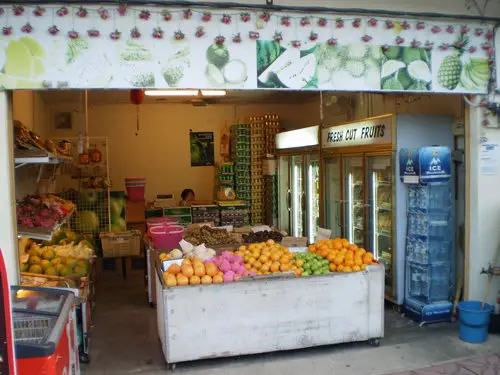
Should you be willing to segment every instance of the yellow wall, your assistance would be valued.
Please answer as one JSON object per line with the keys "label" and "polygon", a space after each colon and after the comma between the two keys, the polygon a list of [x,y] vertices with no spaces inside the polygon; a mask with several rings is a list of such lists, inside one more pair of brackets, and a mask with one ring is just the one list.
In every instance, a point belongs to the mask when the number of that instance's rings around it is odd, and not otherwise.
{"label": "yellow wall", "polygon": [[[242,122],[250,116],[261,115],[268,113],[280,114],[284,128],[297,128],[317,124],[319,120],[319,103],[307,103],[290,105],[213,105],[206,107],[194,107],[189,104],[149,104],[140,106],[140,118],[141,130],[136,137],[136,107],[128,104],[97,105],[89,107],[89,135],[109,137],[109,149],[110,173],[114,189],[120,190],[124,189],[124,179],[133,175],[147,178],[146,194],[148,199],[153,199],[157,193],[174,193],[177,199],[184,188],[192,188],[196,193],[197,199],[204,200],[213,199],[214,185],[214,167],[190,167],[189,131],[213,131],[215,139],[215,151],[216,161],[220,161],[219,150],[219,139],[223,128],[232,124],[234,118]],[[84,123],[83,113],[77,113],[74,118],[75,122],[73,133],[54,132],[51,122],[48,126],[47,132],[50,137],[63,137],[76,136],[79,126]],[[50,105],[49,112],[78,110],[79,103],[59,103]],[[345,118],[340,116],[340,123]]]}
{"label": "yellow wall", "polygon": [[[96,137],[103,136],[109,139],[110,173],[114,189],[124,190],[124,178],[131,176],[147,177],[147,199],[153,199],[157,193],[174,193],[177,198],[184,188],[192,188],[200,200],[212,199],[214,187],[214,169],[210,167],[190,167],[189,131],[214,131],[216,161],[220,161],[219,152],[220,131],[236,119],[240,122],[246,121],[247,117],[269,113],[280,114],[282,127],[286,130],[320,124],[319,94],[318,100],[300,104],[279,104],[211,105],[207,107],[194,107],[189,104],[147,104],[140,106],[141,131],[136,137],[136,107],[129,104],[94,105],[89,108],[89,135]],[[325,94],[324,123],[329,126],[360,118],[389,113],[405,113],[450,114],[459,118],[461,111],[461,98],[457,96],[434,95],[410,96],[372,94],[356,95],[349,100],[341,100],[333,105],[328,99],[329,94]],[[38,93],[26,92],[15,92],[14,103],[14,118],[19,119],[45,138],[75,137],[84,123],[83,110],[78,102],[45,103]],[[52,118],[54,114],[62,111],[72,111],[74,115],[74,129],[70,132],[54,131]],[[409,98],[414,101],[408,103]]]}

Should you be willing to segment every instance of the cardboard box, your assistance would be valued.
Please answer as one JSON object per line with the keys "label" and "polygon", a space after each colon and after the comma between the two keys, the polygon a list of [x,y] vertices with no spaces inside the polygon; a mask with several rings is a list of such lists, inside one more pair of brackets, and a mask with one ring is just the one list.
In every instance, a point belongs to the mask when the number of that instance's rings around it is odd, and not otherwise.
{"label": "cardboard box", "polygon": [[145,222],[146,218],[146,213],[145,215],[146,207],[146,203],[143,199],[142,201],[127,201],[126,206],[126,218],[127,224],[132,223]]}
{"label": "cardboard box", "polygon": [[165,217],[174,216],[191,216],[191,208],[189,207],[173,207],[171,208],[165,208],[164,211],[164,215]]}
{"label": "cardboard box", "polygon": [[143,256],[144,246],[144,240],[146,233],[146,223],[144,222],[138,222],[136,223],[127,223],[127,229],[130,230],[136,230],[141,232],[140,245],[140,252],[139,256]]}

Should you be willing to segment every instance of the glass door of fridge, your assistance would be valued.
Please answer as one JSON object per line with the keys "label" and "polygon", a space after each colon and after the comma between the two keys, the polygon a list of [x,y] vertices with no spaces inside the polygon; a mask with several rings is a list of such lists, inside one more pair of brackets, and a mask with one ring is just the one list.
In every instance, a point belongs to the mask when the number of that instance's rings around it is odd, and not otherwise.
{"label": "glass door of fridge", "polygon": [[367,181],[369,198],[368,203],[369,212],[368,217],[369,237],[369,241],[367,249],[373,253],[375,259],[384,264],[386,275],[386,291],[392,296],[393,276],[392,272],[393,258],[393,244],[392,221],[393,216],[392,193],[392,161],[390,155],[367,156],[366,163]]}
{"label": "glass door of fridge", "polygon": [[280,156],[278,163],[278,189],[279,193],[278,204],[278,221],[279,229],[290,233],[290,222],[291,202],[290,179],[290,156]]}
{"label": "glass door of fridge", "polygon": [[338,238],[343,237],[342,228],[342,222],[341,217],[342,213],[341,198],[341,178],[340,157],[338,156],[325,157],[324,164],[325,182],[324,189],[325,203],[324,201],[325,225],[326,229],[330,229],[332,232],[331,238]]}
{"label": "glass door of fridge", "polygon": [[307,231],[306,235],[310,243],[315,243],[320,217],[319,212],[320,196],[319,173],[319,154],[317,153],[306,154],[305,160],[306,162],[306,231]]}
{"label": "glass door of fridge", "polygon": [[342,158],[343,162],[343,177],[344,187],[343,191],[344,213],[344,219],[345,235],[350,243],[354,243],[360,247],[365,247],[365,229],[364,206],[364,189],[363,156],[346,156]]}
{"label": "glass door of fridge", "polygon": [[304,226],[304,221],[305,217],[304,212],[304,198],[305,200],[304,183],[303,156],[304,155],[300,154],[291,156],[290,182],[291,204],[291,219],[290,232],[292,237],[302,237],[305,235]]}

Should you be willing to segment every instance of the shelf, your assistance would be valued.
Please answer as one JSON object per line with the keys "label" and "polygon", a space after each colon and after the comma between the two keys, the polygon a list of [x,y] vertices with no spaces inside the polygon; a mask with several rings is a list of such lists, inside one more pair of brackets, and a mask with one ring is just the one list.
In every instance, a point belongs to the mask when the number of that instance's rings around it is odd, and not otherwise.
{"label": "shelf", "polygon": [[71,157],[67,156],[59,155],[55,155],[47,151],[41,150],[15,150],[14,154],[15,160],[16,168],[22,167],[22,166],[30,164],[57,164],[73,160]]}
{"label": "shelf", "polygon": [[38,227],[29,227],[19,224],[18,223],[17,228],[18,236],[23,237],[27,237],[31,239],[49,241],[51,240],[54,233],[58,231],[62,226],[68,222],[75,210],[73,210],[59,223],[53,228],[49,229]]}
{"label": "shelf", "polygon": [[377,206],[377,210],[390,211],[392,211],[392,205],[391,205],[387,203],[383,203]]}
{"label": "shelf", "polygon": [[379,231],[377,233],[378,236],[387,237],[392,237],[392,234],[387,232]]}
{"label": "shelf", "polygon": [[391,182],[381,181],[380,182],[376,182],[377,187],[391,187],[392,185],[392,183]]}

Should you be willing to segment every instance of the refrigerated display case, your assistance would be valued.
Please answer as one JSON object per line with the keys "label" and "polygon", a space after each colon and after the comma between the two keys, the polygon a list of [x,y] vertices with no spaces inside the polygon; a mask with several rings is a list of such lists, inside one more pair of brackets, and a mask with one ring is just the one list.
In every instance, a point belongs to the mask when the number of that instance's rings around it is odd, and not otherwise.
{"label": "refrigerated display case", "polygon": [[342,237],[342,230],[343,226],[341,218],[342,214],[341,187],[341,168],[340,164],[341,158],[340,156],[329,156],[324,158],[324,179],[325,183],[323,184],[324,192],[324,226],[332,231],[331,238],[337,238]]}
{"label": "refrigerated display case", "polygon": [[453,148],[452,118],[445,116],[411,115],[386,115],[321,129],[322,176],[325,182],[322,187],[324,199],[323,205],[324,211],[323,221],[325,228],[332,230],[332,237],[343,237],[373,253],[375,259],[385,265],[385,286],[386,298],[399,306],[403,305],[405,293],[406,225],[407,220],[406,201],[407,193],[403,183],[399,181],[399,160],[396,151],[405,148],[419,148],[428,144],[439,144]]}
{"label": "refrigerated display case", "polygon": [[386,294],[393,295],[394,278],[392,261],[393,255],[393,233],[392,226],[394,213],[392,203],[393,186],[392,159],[392,155],[367,155],[366,160],[366,178],[368,190],[368,216],[367,214],[369,237],[370,241],[369,248],[373,253],[375,259],[380,261],[385,266]]}
{"label": "refrigerated display case", "polygon": [[314,242],[319,224],[320,200],[319,177],[319,158],[318,126],[306,128],[276,134],[276,147],[278,151],[278,186],[279,190],[278,209],[279,216],[278,221],[280,228],[295,237],[307,237],[309,242]]}
{"label": "refrigerated display case", "polygon": [[78,355],[78,349],[76,327],[76,314],[74,302],[75,298],[72,292],[51,288],[11,286],[12,314],[17,371],[19,375],[45,374],[52,375],[80,374]]}
{"label": "refrigerated display case", "polygon": [[[385,268],[386,295],[392,300],[394,283],[391,255],[393,246],[392,229],[393,216],[392,205],[392,139],[391,132],[393,124],[392,116],[388,115],[323,129],[322,138],[322,158],[324,181],[324,227],[333,231],[331,236],[345,238],[350,242],[373,253],[375,259],[384,264]],[[378,128],[381,136],[377,139],[367,137],[373,127]]]}
{"label": "refrigerated display case", "polygon": [[320,223],[320,184],[319,179],[320,169],[319,162],[320,158],[318,153],[306,154],[306,160],[305,158],[306,168],[305,172],[306,174],[306,218],[307,236],[311,241],[315,241]]}
{"label": "refrigerated display case", "polygon": [[345,196],[344,203],[344,226],[346,229],[346,237],[349,242],[357,244],[360,247],[365,248],[365,216],[364,211],[365,207],[364,190],[364,160],[362,155],[360,156],[343,156],[343,180]]}
{"label": "refrigerated display case", "polygon": [[304,194],[305,196],[304,187],[304,181],[303,177],[304,173],[303,166],[303,154],[291,156],[290,184],[291,206],[291,222],[290,231],[292,236],[296,237],[300,237],[304,236]]}

